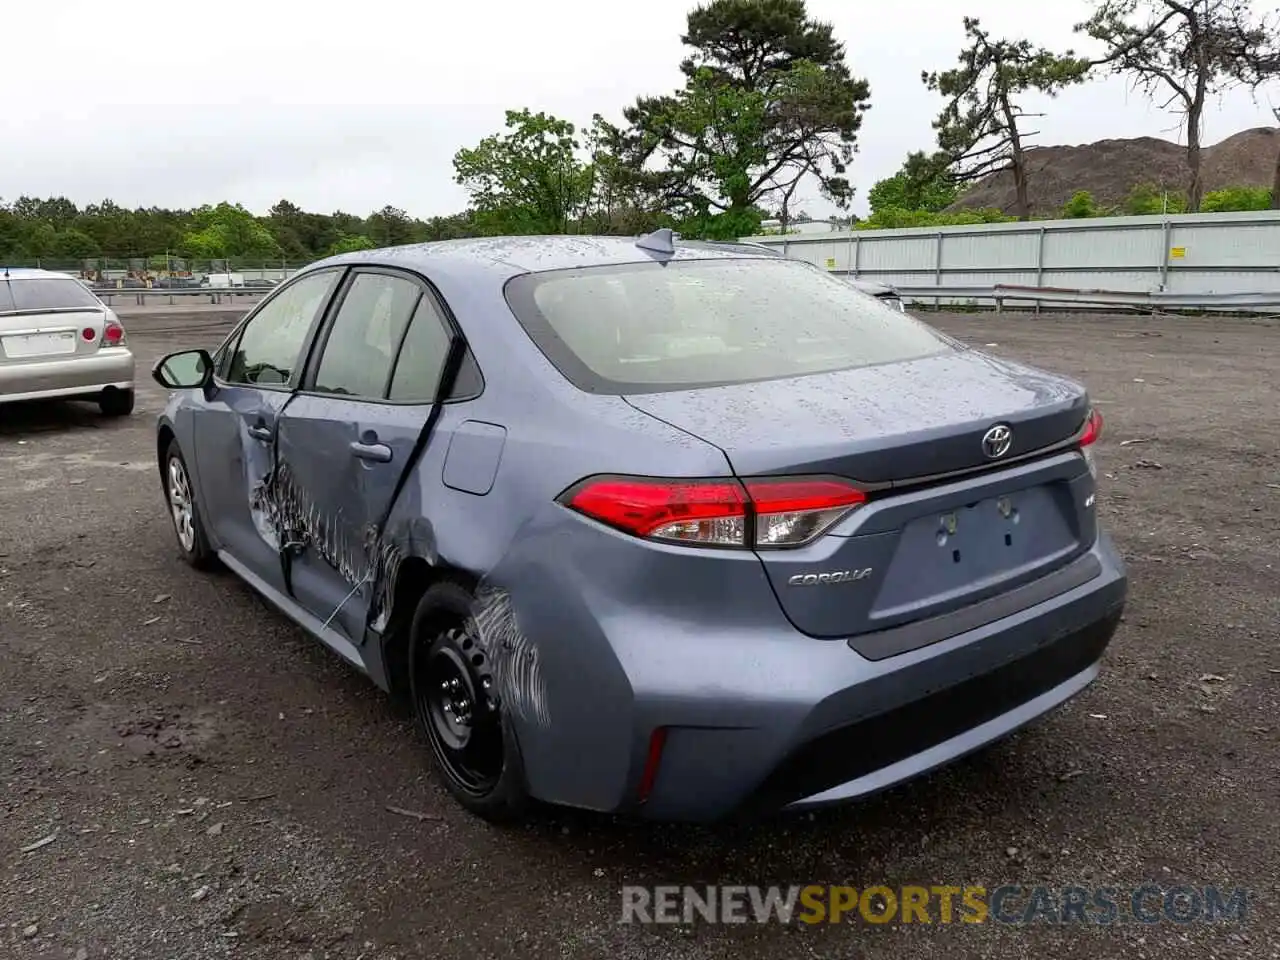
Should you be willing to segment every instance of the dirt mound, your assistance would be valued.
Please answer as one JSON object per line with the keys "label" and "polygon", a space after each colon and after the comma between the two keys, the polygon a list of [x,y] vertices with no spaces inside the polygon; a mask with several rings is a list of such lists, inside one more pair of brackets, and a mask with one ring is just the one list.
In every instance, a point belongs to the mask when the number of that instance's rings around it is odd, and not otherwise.
{"label": "dirt mound", "polygon": [[[1158,138],[1142,138],[1105,140],[1083,145],[1037,147],[1028,151],[1029,191],[1033,215],[1051,215],[1060,210],[1076,191],[1088,191],[1100,207],[1122,204],[1136,184],[1144,183],[1184,192],[1187,182],[1184,147]],[[1256,128],[1242,131],[1202,151],[1202,171],[1205,191],[1237,186],[1271,187],[1274,173],[1280,133],[1276,128]],[[995,207],[1012,213],[1016,201],[1012,173],[1005,171],[976,182],[951,209]]]}

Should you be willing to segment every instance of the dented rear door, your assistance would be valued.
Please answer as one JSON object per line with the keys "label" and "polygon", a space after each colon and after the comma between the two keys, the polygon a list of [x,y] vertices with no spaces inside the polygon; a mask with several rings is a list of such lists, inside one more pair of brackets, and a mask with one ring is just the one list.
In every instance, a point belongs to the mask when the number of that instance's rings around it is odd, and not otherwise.
{"label": "dented rear door", "polygon": [[304,394],[292,402],[281,419],[279,431],[278,508],[288,534],[289,591],[305,610],[355,645],[361,641],[370,604],[384,568],[379,534],[382,512],[391,499],[431,407],[404,407]]}
{"label": "dented rear door", "polygon": [[277,508],[289,533],[288,586],[295,599],[308,612],[352,644],[360,644],[377,590],[385,578],[389,557],[381,539],[382,521],[401,487],[411,493],[416,485],[403,483],[426,425],[450,340],[433,298],[418,279],[391,270],[355,270],[339,294],[340,301],[313,357],[302,389],[280,416],[277,447]]}

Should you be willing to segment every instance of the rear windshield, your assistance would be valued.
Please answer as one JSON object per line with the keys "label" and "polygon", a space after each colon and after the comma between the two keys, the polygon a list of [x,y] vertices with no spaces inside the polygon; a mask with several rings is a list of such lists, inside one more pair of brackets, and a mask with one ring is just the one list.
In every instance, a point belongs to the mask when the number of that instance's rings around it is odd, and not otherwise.
{"label": "rear windshield", "polygon": [[953,349],[950,344],[922,323],[854,290],[850,285],[806,263],[781,259],[749,258],[654,262],[527,274],[510,280],[506,289],[507,302],[531,338],[566,377],[579,388],[594,393],[647,393],[775,379],[919,358]]}
{"label": "rear windshield", "polygon": [[0,313],[10,311],[80,308],[85,309],[101,309],[96,297],[77,281],[70,278],[24,278],[5,281],[0,274]]}

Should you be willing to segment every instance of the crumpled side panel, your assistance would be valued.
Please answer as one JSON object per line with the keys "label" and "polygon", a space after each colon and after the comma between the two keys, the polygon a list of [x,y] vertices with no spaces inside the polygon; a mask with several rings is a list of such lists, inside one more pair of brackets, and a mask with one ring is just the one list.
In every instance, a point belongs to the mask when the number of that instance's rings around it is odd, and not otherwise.
{"label": "crumpled side panel", "polygon": [[[311,550],[353,588],[343,605],[357,595],[368,600],[368,625],[379,632],[388,626],[401,569],[407,558],[418,557],[433,565],[439,561],[433,527],[412,504],[415,490],[412,484],[405,492],[408,499],[397,512],[406,517],[381,535],[373,523],[354,524],[346,521],[341,511],[326,511],[319,505],[301,476],[285,461],[273,471],[260,470],[249,501],[255,524],[266,541],[282,551]],[[475,643],[484,657],[483,671],[497,700],[520,722],[547,728],[551,722],[550,701],[539,649],[520,628],[509,593],[494,582],[482,581],[474,596]],[[328,615],[330,622],[342,605]]]}
{"label": "crumpled side panel", "polygon": [[239,424],[239,435],[249,490],[249,507],[252,520],[259,535],[274,549],[279,550],[282,542],[279,537],[279,525],[276,520],[275,506],[268,492],[273,480],[273,452],[259,440],[250,436],[245,422]]}
{"label": "crumpled side panel", "polygon": [[373,524],[364,524],[360,540],[350,534],[352,524],[344,523],[343,513],[323,510],[287,462],[264,476],[251,493],[250,506],[257,527],[267,541],[282,550],[311,550],[353,587],[352,595],[370,596],[370,619],[385,626],[399,568],[406,556],[404,550],[392,539],[380,536]]}

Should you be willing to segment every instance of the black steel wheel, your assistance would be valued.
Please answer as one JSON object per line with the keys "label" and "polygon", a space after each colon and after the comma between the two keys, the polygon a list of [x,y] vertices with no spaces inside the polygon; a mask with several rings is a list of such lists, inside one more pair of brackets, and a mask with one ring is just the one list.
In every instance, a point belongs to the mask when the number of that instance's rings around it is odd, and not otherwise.
{"label": "black steel wheel", "polygon": [[415,685],[415,707],[438,759],[452,782],[469,794],[481,797],[491,792],[501,777],[503,766],[503,741],[501,721],[496,704],[490,694],[491,680],[479,671],[483,657],[465,628],[455,627],[437,635],[419,667],[422,673]]}
{"label": "black steel wheel", "polygon": [[435,763],[447,789],[464,807],[492,821],[510,821],[523,813],[528,798],[517,742],[494,687],[488,661],[471,615],[472,596],[457,583],[443,582],[432,585],[420,600],[410,629],[409,682],[414,715],[429,743]]}

